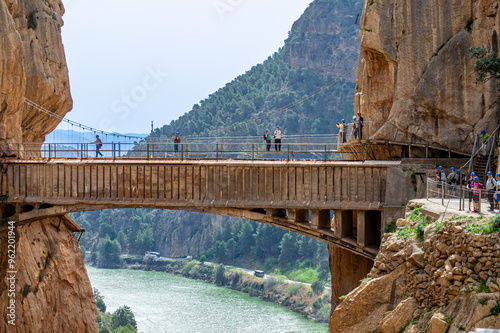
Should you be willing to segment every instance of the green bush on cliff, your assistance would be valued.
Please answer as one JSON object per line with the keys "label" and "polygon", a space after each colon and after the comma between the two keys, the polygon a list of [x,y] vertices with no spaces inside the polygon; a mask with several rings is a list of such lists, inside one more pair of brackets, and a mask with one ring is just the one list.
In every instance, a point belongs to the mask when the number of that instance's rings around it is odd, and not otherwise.
{"label": "green bush on cliff", "polygon": [[476,62],[473,69],[476,74],[476,82],[485,82],[492,78],[500,78],[500,57],[493,51],[488,47],[482,46],[477,47],[470,47],[469,52],[471,58],[476,58]]}

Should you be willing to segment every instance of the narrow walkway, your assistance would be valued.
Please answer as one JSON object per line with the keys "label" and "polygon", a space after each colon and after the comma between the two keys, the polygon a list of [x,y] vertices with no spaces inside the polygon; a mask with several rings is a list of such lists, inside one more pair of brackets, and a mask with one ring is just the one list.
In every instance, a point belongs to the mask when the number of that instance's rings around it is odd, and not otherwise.
{"label": "narrow walkway", "polygon": [[[425,199],[416,199],[409,201],[411,202],[419,204],[423,206],[423,211],[425,211],[425,214],[430,216],[434,219],[437,219],[444,215],[444,218],[447,219],[451,218],[455,216],[471,216],[476,217],[482,216],[488,218],[494,216],[500,212],[500,210],[496,209],[495,212],[489,212],[489,203],[485,200],[481,200],[481,214],[468,210],[469,205],[468,203],[468,199],[465,200],[465,210],[459,210],[459,199],[444,199],[444,207],[442,204],[442,200],[437,198],[429,198],[429,200]],[[472,208],[472,202],[471,205]]]}

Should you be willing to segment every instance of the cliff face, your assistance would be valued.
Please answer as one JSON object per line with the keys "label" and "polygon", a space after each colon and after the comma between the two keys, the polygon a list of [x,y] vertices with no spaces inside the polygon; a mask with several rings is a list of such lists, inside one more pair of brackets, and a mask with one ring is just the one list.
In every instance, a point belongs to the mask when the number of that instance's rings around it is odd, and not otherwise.
{"label": "cliff face", "polygon": [[427,331],[437,333],[471,331],[478,327],[487,328],[500,328],[499,310],[500,306],[500,246],[498,242],[498,232],[487,234],[473,234],[471,224],[482,224],[488,222],[466,217],[457,220],[430,224],[423,230],[422,239],[418,239],[408,231],[418,229],[416,222],[401,219],[396,223],[403,228],[395,233],[385,234],[380,252],[366,281],[347,295],[333,313],[330,322],[330,332],[358,333],[369,332],[393,333],[400,332],[406,333]]}
{"label": "cliff face", "polygon": [[[473,68],[476,59],[470,59],[468,49],[472,46],[488,45],[498,52],[498,30],[500,23],[497,0],[448,0],[444,1],[430,0],[370,0],[365,3],[359,33],[361,50],[356,90],[363,93],[360,98],[362,111],[366,121],[371,121],[369,135],[373,138],[402,141],[423,142],[442,145],[457,150],[472,150],[473,134],[478,133],[483,129],[491,133],[498,125],[499,108],[498,103],[499,93],[494,79],[477,85]],[[355,98],[355,108],[357,108],[359,99]]]}
{"label": "cliff face", "polygon": [[0,65],[2,69],[0,77],[0,157],[17,155],[17,143],[24,142],[43,142],[46,134],[50,133],[58,124],[59,120],[25,105],[24,98],[28,98],[34,102],[60,115],[66,114],[72,107],[72,100],[70,94],[68,72],[60,32],[63,22],[61,17],[65,11],[62,2],[58,0],[37,1],[21,0],[1,0],[0,5],[0,23],[2,46],[0,50]]}
{"label": "cliff face", "polygon": [[[304,13],[293,25],[288,38],[283,49],[284,58],[291,68],[306,68],[313,71],[323,78],[336,77],[357,64],[359,51],[358,35],[358,27],[355,23],[356,15],[361,12],[363,1],[315,0]],[[347,82],[354,82],[356,75],[355,67],[346,78]]]}
{"label": "cliff face", "polygon": [[[20,226],[15,229],[16,238],[15,249],[16,290],[14,298],[16,302],[15,319],[16,326],[9,325],[5,320],[0,321],[0,332],[97,332],[95,321],[97,317],[97,311],[92,290],[83,261],[79,245],[72,231],[65,226],[65,215],[64,217],[41,220],[28,225]],[[12,275],[7,272],[7,255],[1,255],[0,260],[0,292],[1,304],[9,305],[9,285],[6,278]],[[6,254],[8,250],[7,232],[3,230],[0,234],[0,253]],[[0,311],[0,316],[5,319],[8,311],[6,306],[1,306]]]}

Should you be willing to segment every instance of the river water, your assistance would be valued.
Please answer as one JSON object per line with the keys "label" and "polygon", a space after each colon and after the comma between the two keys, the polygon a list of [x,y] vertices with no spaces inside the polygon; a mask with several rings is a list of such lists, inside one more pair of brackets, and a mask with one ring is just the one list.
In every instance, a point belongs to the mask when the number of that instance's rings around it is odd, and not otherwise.
{"label": "river water", "polygon": [[207,283],[161,272],[115,269],[103,269],[86,266],[92,286],[98,289],[103,296],[108,312],[113,313],[119,306],[128,305],[134,313],[138,326],[138,332],[148,333],[215,332],[220,333],[224,332],[281,333],[290,332],[318,333],[329,332],[326,325],[307,320],[300,315],[292,312],[286,308],[251,297],[244,293]]}

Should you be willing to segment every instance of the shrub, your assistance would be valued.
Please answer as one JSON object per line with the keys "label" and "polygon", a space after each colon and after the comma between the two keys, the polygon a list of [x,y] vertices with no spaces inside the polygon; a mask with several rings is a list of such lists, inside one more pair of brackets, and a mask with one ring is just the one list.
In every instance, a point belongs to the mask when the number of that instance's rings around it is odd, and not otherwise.
{"label": "shrub", "polygon": [[321,282],[317,280],[316,281],[312,283],[311,288],[315,294],[321,294],[324,290],[324,284]]}
{"label": "shrub", "polygon": [[322,304],[322,302],[321,298],[318,298],[313,304],[313,308],[317,310],[319,310],[321,308]]}
{"label": "shrub", "polygon": [[476,293],[480,293],[484,292],[489,293],[491,292],[489,288],[486,284],[485,281],[481,281],[480,283],[475,290]]}
{"label": "shrub", "polygon": [[218,265],[216,270],[215,273],[215,283],[219,285],[224,285],[225,281],[225,267],[222,265]]}
{"label": "shrub", "polygon": [[293,284],[287,288],[287,294],[292,296],[297,294],[303,287],[303,285],[301,284]]}
{"label": "shrub", "polygon": [[100,298],[100,297],[96,299],[96,306],[99,311],[104,313],[106,310],[106,306],[102,298]]}
{"label": "shrub", "polygon": [[384,233],[394,233],[397,229],[396,220],[392,220],[386,227],[385,226]]}
{"label": "shrub", "polygon": [[500,304],[499,306],[498,304],[494,306],[490,311],[492,315],[498,316],[500,313]]}

